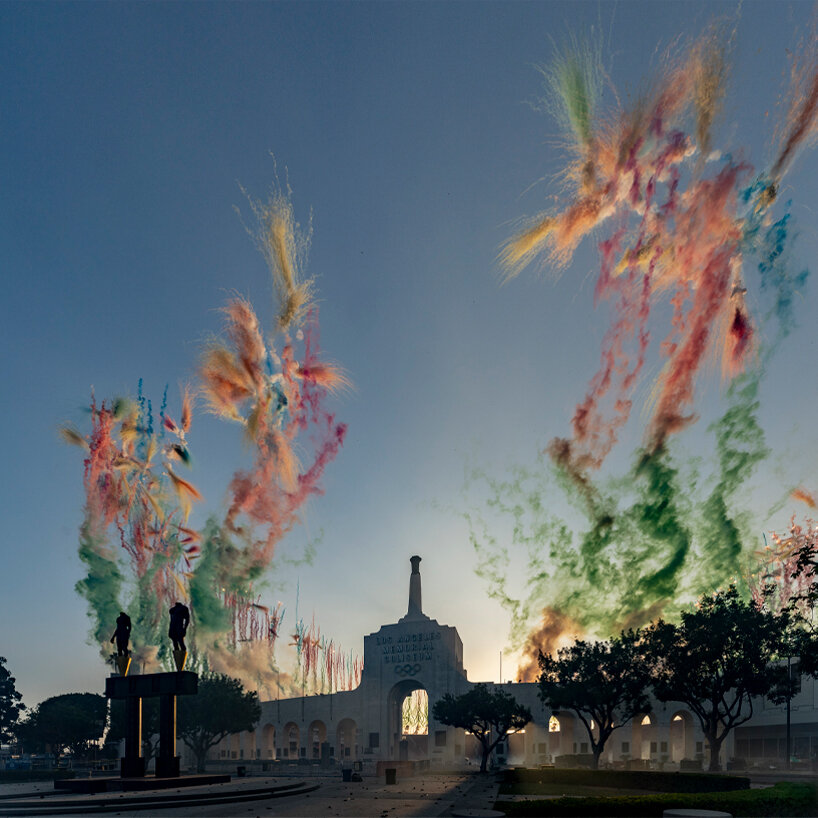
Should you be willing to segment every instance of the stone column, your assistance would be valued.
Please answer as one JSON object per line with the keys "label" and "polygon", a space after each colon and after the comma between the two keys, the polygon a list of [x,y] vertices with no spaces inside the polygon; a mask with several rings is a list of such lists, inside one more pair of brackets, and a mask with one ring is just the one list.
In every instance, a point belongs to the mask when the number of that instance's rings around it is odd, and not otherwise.
{"label": "stone column", "polygon": [[145,761],[142,755],[142,718],[141,698],[134,695],[125,699],[125,754],[121,761],[121,778],[145,777]]}
{"label": "stone column", "polygon": [[180,773],[180,760],[176,753],[176,695],[166,693],[160,696],[159,753],[156,763],[156,777],[178,777]]}
{"label": "stone column", "polygon": [[410,579],[409,601],[407,615],[408,617],[422,615],[422,607],[421,578],[419,570],[420,556],[412,556],[410,560],[412,568]]}

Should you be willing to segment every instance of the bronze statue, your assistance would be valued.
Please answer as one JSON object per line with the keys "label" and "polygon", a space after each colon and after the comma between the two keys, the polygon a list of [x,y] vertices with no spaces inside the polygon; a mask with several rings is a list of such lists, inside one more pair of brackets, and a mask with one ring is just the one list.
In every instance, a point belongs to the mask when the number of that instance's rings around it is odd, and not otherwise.
{"label": "bronze statue", "polygon": [[170,610],[170,625],[168,634],[172,641],[174,651],[186,651],[184,639],[190,620],[190,616],[189,609],[185,605],[178,601],[174,605]]}
{"label": "bronze statue", "polygon": [[117,656],[129,656],[128,645],[132,626],[130,617],[122,610],[116,620],[116,629],[110,640],[113,643],[116,639]]}

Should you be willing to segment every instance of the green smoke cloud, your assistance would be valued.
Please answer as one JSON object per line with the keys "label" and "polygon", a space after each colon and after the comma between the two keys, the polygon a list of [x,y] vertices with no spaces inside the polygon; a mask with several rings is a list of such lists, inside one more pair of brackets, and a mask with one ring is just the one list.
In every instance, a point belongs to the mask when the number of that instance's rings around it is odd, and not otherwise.
{"label": "green smoke cloud", "polygon": [[[737,378],[727,392],[727,410],[708,430],[713,439],[713,459],[703,465],[682,456],[684,449],[668,443],[654,450],[637,452],[631,467],[624,476],[579,485],[544,454],[533,468],[513,467],[505,480],[494,479],[479,469],[469,470],[466,491],[473,499],[482,494],[479,504],[464,514],[478,558],[477,573],[487,581],[490,596],[499,600],[511,615],[511,641],[514,648],[524,645],[544,608],[554,610],[586,632],[607,637],[622,628],[641,625],[660,616],[671,617],[698,596],[737,578],[753,545],[751,510],[741,507],[742,491],[769,451],[757,420],[759,371]],[[556,513],[558,507],[576,513],[581,521],[574,525]],[[496,533],[498,524],[509,532],[505,540]]]}

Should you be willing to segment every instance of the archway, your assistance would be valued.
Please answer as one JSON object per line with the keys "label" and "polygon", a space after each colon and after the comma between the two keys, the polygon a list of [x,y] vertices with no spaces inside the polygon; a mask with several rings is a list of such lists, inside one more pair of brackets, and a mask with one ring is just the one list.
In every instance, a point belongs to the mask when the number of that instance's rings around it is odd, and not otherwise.
{"label": "archway", "polygon": [[670,729],[670,738],[671,760],[677,763],[683,759],[693,759],[695,755],[694,723],[692,715],[686,710],[679,710],[671,716]]}
{"label": "archway", "polygon": [[506,750],[506,761],[509,765],[518,766],[516,765],[524,766],[526,758],[526,736],[527,730],[531,729],[529,724],[518,730],[509,731],[505,740]]}
{"label": "archway", "polygon": [[221,739],[216,749],[216,757],[222,760],[230,759],[230,736],[228,735]]}
{"label": "archway", "polygon": [[406,679],[395,684],[388,695],[389,733],[390,741],[390,758],[397,760],[427,759],[429,755],[428,728],[429,700],[427,690],[415,679]]}
{"label": "archway", "polygon": [[649,714],[638,714],[633,718],[631,734],[632,738],[631,745],[631,755],[633,759],[640,759],[644,761],[649,761],[652,755],[656,757],[657,749],[655,734],[655,719]]}
{"label": "archway", "polygon": [[355,721],[349,718],[344,718],[339,722],[336,733],[336,747],[335,751],[336,757],[344,761],[352,761],[357,759],[357,726]]}
{"label": "archway", "polygon": [[254,759],[258,757],[257,752],[256,734],[254,730],[243,733],[243,738],[242,757],[246,759]]}
{"label": "archway", "polygon": [[548,726],[548,749],[552,757],[567,754],[572,754],[577,752],[574,735],[575,719],[573,715],[563,712],[550,716]]}
{"label": "archway", "polygon": [[325,723],[320,720],[315,720],[310,723],[307,733],[307,754],[310,759],[315,760],[320,760],[322,756],[321,749],[322,745],[326,743],[327,733],[327,729]]}
{"label": "archway", "polygon": [[297,759],[300,755],[299,751],[300,747],[300,731],[296,722],[289,722],[284,726],[283,735],[283,757],[292,760]]}
{"label": "archway", "polygon": [[262,758],[269,759],[275,759],[275,728],[272,724],[268,723],[262,728],[261,737],[261,750]]}

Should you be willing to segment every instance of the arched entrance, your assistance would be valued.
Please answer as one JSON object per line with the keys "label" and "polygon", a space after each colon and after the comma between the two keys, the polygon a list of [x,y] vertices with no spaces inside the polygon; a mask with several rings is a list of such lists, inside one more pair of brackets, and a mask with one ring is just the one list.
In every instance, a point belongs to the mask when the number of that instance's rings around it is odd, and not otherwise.
{"label": "arched entrance", "polygon": [[343,718],[338,725],[336,735],[336,757],[344,761],[352,761],[357,759],[357,726],[355,721],[349,718]]}
{"label": "arched entrance", "polygon": [[262,730],[261,737],[262,745],[261,750],[262,758],[267,759],[275,759],[275,729],[274,725],[267,723]]}
{"label": "arched entrance", "polygon": [[649,714],[637,714],[632,721],[632,747],[631,754],[633,759],[640,759],[648,762],[652,756],[656,757],[658,749],[656,739],[655,717],[653,717]]}
{"label": "arched entrance", "polygon": [[693,759],[695,755],[694,723],[692,715],[686,710],[679,710],[671,716],[670,730],[671,761],[678,762],[684,759]]}
{"label": "arched entrance", "polygon": [[300,754],[300,731],[296,722],[289,722],[284,726],[283,733],[283,755],[286,759],[294,760],[298,758]]}
{"label": "arched entrance", "polygon": [[[320,720],[315,720],[309,724],[307,735],[307,741],[308,747],[307,754],[310,759],[319,761],[322,757],[322,745],[326,744],[327,730],[325,723]],[[329,757],[328,747],[325,756]]]}
{"label": "arched entrance", "polygon": [[515,731],[509,731],[505,742],[507,751],[506,756],[506,762],[510,765],[524,765],[526,758],[526,736],[527,726]]}
{"label": "arched entrance", "polygon": [[428,728],[429,703],[427,690],[415,679],[406,679],[395,684],[389,693],[388,702],[390,749],[390,758],[397,760],[427,759],[429,755]]}
{"label": "arched entrance", "polygon": [[230,759],[235,759],[239,758],[240,748],[240,733],[232,733],[229,738],[229,755]]}
{"label": "arched entrance", "polygon": [[243,736],[242,758],[249,759],[253,759],[258,758],[256,742],[256,735],[255,731],[248,731]]}
{"label": "arched entrance", "polygon": [[548,725],[548,750],[552,757],[568,754],[577,753],[574,736],[575,720],[574,716],[568,713],[562,712],[550,717]]}

